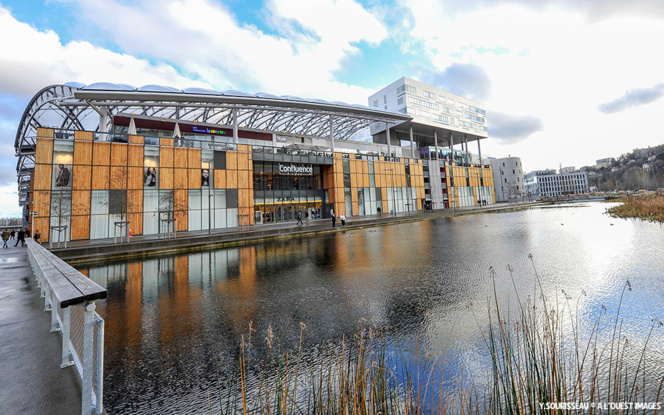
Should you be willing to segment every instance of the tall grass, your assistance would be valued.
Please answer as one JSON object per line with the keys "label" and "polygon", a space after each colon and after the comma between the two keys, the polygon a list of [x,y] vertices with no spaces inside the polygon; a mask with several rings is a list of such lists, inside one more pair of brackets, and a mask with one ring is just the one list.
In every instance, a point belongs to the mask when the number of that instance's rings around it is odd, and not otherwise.
{"label": "tall grass", "polygon": [[[470,306],[490,362],[490,376],[481,381],[448,375],[458,371],[458,362],[451,361],[448,346],[432,357],[417,347],[408,353],[396,349],[383,332],[360,324],[354,335],[327,350],[325,359],[303,365],[303,341],[307,328],[301,323],[298,349],[291,351],[282,350],[270,327],[265,338],[265,356],[256,362],[249,362],[252,328],[247,342],[243,339],[238,359],[228,382],[219,386],[219,410],[221,414],[247,413],[274,414],[446,414],[618,413],[622,414],[653,413],[653,409],[601,409],[601,403],[622,402],[655,402],[660,399],[664,378],[648,373],[645,362],[652,336],[663,324],[654,318],[648,331],[632,345],[624,334],[621,310],[625,297],[632,289],[629,280],[624,284],[614,316],[609,316],[605,306],[594,321],[579,321],[579,304],[585,293],[574,299],[564,291],[549,299],[545,294],[533,259],[530,255],[537,290],[532,298],[522,301],[511,268],[507,269],[512,287],[517,296],[517,313],[505,310],[497,286],[503,284],[493,267],[489,272],[494,295],[489,299],[486,314],[477,312]],[[547,408],[563,404],[575,404],[588,409],[580,412],[571,408],[556,410]]]}
{"label": "tall grass", "polygon": [[660,223],[664,222],[664,193],[658,192],[659,193],[628,197],[620,199],[623,204],[607,209],[607,213],[614,217],[623,218],[637,218]]}

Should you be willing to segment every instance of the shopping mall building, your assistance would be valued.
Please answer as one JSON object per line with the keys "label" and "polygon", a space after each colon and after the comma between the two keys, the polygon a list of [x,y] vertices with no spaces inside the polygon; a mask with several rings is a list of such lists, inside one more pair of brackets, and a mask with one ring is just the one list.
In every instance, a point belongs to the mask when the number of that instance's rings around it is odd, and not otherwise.
{"label": "shopping mall building", "polygon": [[[294,97],[192,88],[183,90],[153,85],[137,88],[122,84],[99,83],[88,85],[70,83],[46,87],[34,96],[24,113],[15,140],[19,194],[29,228],[40,231],[44,240],[79,240],[115,237],[130,231],[132,235],[162,234],[177,231],[204,231],[295,220],[298,214],[314,219],[340,215],[355,216],[469,205],[484,199],[494,202],[490,166],[473,160],[467,149],[469,142],[487,137],[471,129],[466,134],[456,126],[424,126],[405,111]],[[369,142],[357,140],[358,133],[378,129]],[[454,135],[462,148],[454,148]]]}

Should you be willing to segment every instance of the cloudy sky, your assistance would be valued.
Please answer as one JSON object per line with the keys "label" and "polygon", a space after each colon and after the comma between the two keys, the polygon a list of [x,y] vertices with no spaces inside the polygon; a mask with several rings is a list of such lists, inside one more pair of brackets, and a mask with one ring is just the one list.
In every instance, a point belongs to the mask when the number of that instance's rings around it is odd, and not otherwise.
{"label": "cloudy sky", "polygon": [[661,41],[664,37],[664,0],[397,0],[393,1],[313,0],[11,0],[0,0],[0,217],[18,215],[13,145],[19,120],[29,100],[44,86],[72,81],[87,83],[105,81],[135,85],[160,84],[183,88],[192,86],[319,98],[367,105],[368,95],[405,75],[486,104],[490,138],[483,141],[483,155],[497,157],[520,156],[526,170],[591,165],[599,158],[616,157],[630,150],[664,143],[661,120],[664,113],[664,62],[661,56]]}

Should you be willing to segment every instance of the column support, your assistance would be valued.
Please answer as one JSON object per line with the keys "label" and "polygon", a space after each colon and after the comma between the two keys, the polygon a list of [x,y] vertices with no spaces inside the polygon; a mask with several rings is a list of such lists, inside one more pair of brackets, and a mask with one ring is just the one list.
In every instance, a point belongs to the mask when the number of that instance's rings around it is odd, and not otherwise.
{"label": "column support", "polygon": [[232,111],[233,119],[233,135],[234,143],[238,145],[239,140],[238,135],[238,126],[237,113],[237,109],[233,109]]}
{"label": "column support", "polygon": [[333,127],[333,119],[331,113],[329,116],[329,128],[330,126],[329,133],[330,141],[332,152],[334,152],[335,148],[334,144]]}
{"label": "column support", "polygon": [[437,137],[437,133],[434,129],[434,144],[435,148],[436,160],[438,160],[440,159],[439,154],[438,144]]}
{"label": "column support", "polygon": [[411,156],[414,160],[415,158],[413,138],[413,133],[412,126],[410,127],[409,128],[410,142],[411,152]]}
{"label": "column support", "polygon": [[481,152],[480,139],[477,140],[478,147],[479,159],[479,164],[481,168],[483,166]]}
{"label": "column support", "polygon": [[388,149],[388,155],[390,158],[392,154],[391,150],[391,147],[389,127],[389,123],[387,122],[385,122],[386,126],[386,138]]}

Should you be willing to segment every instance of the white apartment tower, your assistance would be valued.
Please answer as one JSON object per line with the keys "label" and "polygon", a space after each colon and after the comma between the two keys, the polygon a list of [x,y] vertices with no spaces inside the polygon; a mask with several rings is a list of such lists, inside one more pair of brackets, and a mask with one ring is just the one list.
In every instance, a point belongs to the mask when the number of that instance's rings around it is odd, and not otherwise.
{"label": "white apartment tower", "polygon": [[491,163],[493,171],[496,202],[512,202],[523,201],[526,195],[526,191],[522,163],[520,157],[506,157],[508,158],[495,159],[491,160]]}

